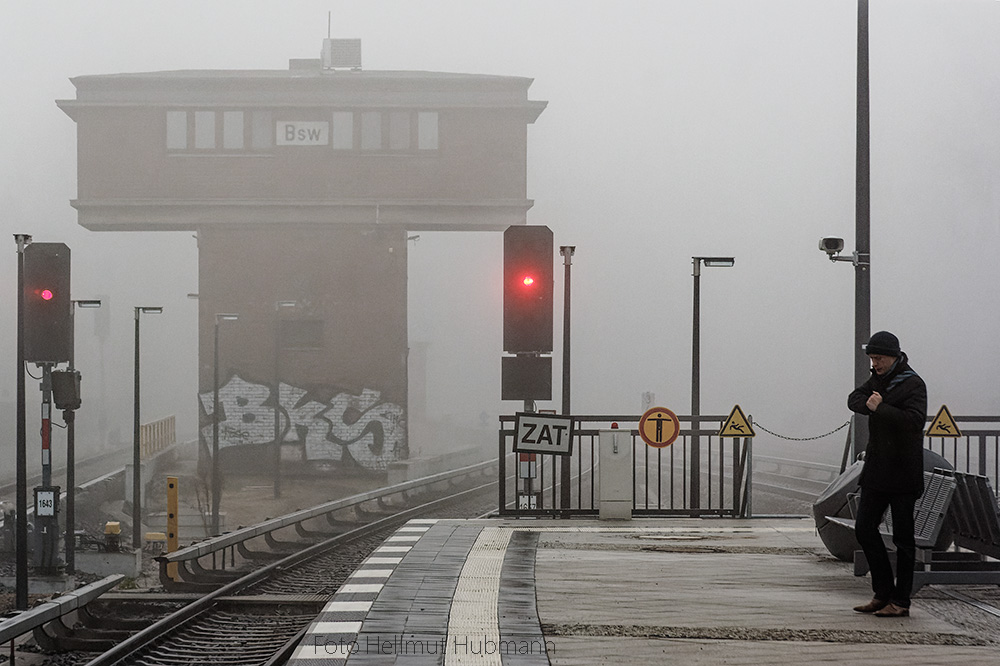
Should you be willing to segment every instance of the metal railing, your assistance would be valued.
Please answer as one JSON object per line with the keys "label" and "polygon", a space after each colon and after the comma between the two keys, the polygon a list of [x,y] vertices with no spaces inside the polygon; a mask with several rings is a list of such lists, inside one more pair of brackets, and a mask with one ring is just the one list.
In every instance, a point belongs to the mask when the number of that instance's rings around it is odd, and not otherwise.
{"label": "metal railing", "polygon": [[107,591],[118,585],[126,576],[119,574],[113,574],[103,579],[57,597],[7,619],[0,620],[0,644],[6,643],[23,634],[36,629],[65,615],[81,608]]}
{"label": "metal railing", "polygon": [[[422,490],[436,484],[449,484],[465,477],[491,475],[496,462],[486,461],[460,468],[334,500],[204,540],[155,558],[160,564],[160,581],[168,591],[186,591],[218,587],[213,583],[205,583],[205,579],[231,580],[237,577],[231,570],[227,572],[226,562],[227,550],[231,569],[236,565],[236,550],[245,559],[274,559],[265,551],[253,551],[248,548],[248,542],[261,536],[271,550],[280,551],[286,546],[298,549],[304,548],[304,542],[285,542],[274,537],[278,531],[290,527],[301,539],[316,540],[333,537],[345,525],[334,517],[337,512],[347,509],[360,512],[364,503],[375,502],[382,507],[391,496],[398,495],[405,501],[407,493]],[[325,519],[335,531],[326,532],[306,527],[305,523],[314,519]],[[168,567],[172,564],[176,565],[179,580],[175,580]],[[211,556],[211,568],[202,565],[198,560]]]}
{"label": "metal railing", "polygon": [[[499,511],[501,515],[532,516],[552,516],[595,515],[599,513],[598,478],[599,458],[598,443],[600,430],[611,428],[613,423],[629,427],[633,452],[633,516],[717,516],[748,517],[752,514],[752,447],[750,438],[719,438],[718,433],[727,416],[702,416],[698,450],[700,465],[697,484],[692,483],[691,470],[694,442],[690,416],[678,416],[679,422],[689,425],[668,448],[655,448],[645,445],[636,428],[640,417],[632,415],[620,416],[573,416],[575,432],[572,455],[559,457],[539,454],[534,457],[534,477],[520,479],[521,461],[511,457],[516,416],[501,416],[499,435]],[[570,506],[563,506],[559,498],[563,496],[560,469],[562,463],[570,466]],[[508,468],[512,464],[516,473],[513,483],[507,483]],[[692,492],[692,486],[698,487],[697,496]]]}
{"label": "metal railing", "polygon": [[175,416],[171,415],[166,417],[141,425],[139,440],[141,459],[147,460],[160,451],[176,443],[176,435]]}
{"label": "metal railing", "polygon": [[[988,477],[994,489],[1000,488],[1000,416],[953,416],[962,432],[962,437],[925,437],[925,447],[943,457],[953,465],[956,471]],[[929,423],[934,418],[932,414],[928,419]]]}

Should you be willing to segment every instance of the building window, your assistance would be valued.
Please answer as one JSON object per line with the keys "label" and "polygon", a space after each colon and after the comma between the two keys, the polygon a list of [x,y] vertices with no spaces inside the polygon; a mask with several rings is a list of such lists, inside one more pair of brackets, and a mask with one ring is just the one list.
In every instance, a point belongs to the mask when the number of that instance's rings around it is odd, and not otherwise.
{"label": "building window", "polygon": [[[369,111],[335,110],[330,112],[332,122],[310,121],[314,125],[324,125],[322,144],[314,142],[308,145],[331,145],[335,151],[363,151],[369,153],[415,153],[439,150],[439,113],[435,111]],[[238,110],[219,111],[205,110],[178,111],[170,110],[165,113],[166,147],[168,151],[185,153],[224,152],[270,152],[276,145],[274,113],[269,110],[242,111]]]}
{"label": "building window", "polygon": [[223,118],[223,148],[226,150],[242,150],[244,147],[244,115],[242,111],[227,111],[222,114]]}
{"label": "building window", "polygon": [[332,136],[332,145],[335,150],[353,150],[354,146],[354,113],[349,111],[333,111]]}
{"label": "building window", "polygon": [[248,144],[253,151],[262,152],[273,148],[272,117],[271,111],[203,111],[166,111],[166,146],[168,151],[190,152],[219,151],[247,151]]}
{"label": "building window", "polygon": [[417,129],[418,139],[417,146],[418,150],[438,150],[438,112],[418,112],[417,117]]}
{"label": "building window", "polygon": [[186,150],[188,146],[188,116],[187,112],[181,111],[167,111],[167,132],[166,141],[168,150]]}

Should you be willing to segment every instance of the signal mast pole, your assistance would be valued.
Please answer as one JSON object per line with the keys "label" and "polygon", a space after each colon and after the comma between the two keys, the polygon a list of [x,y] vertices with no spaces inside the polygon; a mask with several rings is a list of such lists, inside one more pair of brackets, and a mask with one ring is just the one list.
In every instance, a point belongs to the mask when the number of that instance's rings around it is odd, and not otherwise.
{"label": "signal mast pole", "polygon": [[32,237],[27,234],[14,234],[18,256],[17,313],[17,363],[16,376],[17,380],[16,409],[16,515],[15,540],[16,544],[15,585],[15,609],[20,610],[28,610],[27,525],[27,485],[26,460],[25,371],[24,316],[24,249],[31,241]]}

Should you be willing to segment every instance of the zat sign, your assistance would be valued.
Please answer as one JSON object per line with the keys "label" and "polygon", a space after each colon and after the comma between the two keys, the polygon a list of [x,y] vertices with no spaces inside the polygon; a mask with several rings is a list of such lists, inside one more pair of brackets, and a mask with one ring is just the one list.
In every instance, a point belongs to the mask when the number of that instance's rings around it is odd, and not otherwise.
{"label": "zat sign", "polygon": [[525,413],[516,413],[515,439],[513,451],[521,453],[537,453],[568,456],[572,454],[572,447],[574,432],[573,421],[572,417],[547,414]]}

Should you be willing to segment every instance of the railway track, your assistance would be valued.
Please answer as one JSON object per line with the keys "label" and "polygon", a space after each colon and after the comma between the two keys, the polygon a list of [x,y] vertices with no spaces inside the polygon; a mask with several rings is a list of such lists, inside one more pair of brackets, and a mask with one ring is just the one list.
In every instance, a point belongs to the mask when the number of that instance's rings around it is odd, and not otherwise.
{"label": "railway track", "polygon": [[[214,571],[196,567],[205,575],[202,584],[211,579],[217,583],[209,593],[112,593],[101,596],[76,618],[72,630],[50,624],[39,644],[51,651],[70,649],[40,662],[46,666],[133,664],[275,664],[296,645],[298,636],[357,566],[399,526],[414,517],[477,517],[495,507],[495,470],[482,466],[482,472],[444,481],[439,476],[425,488],[406,483],[407,490],[392,496],[394,500],[363,494],[357,503],[347,503],[338,511],[352,514],[349,519],[340,520],[341,534],[311,542],[295,541],[295,552],[268,553],[268,558],[241,560],[236,570]],[[282,540],[281,551],[293,542]],[[373,510],[360,508],[362,504],[374,505]]]}
{"label": "railway track", "polygon": [[[72,633],[79,639],[106,641],[99,649],[98,643],[82,644],[70,652],[51,655],[41,666],[179,665],[212,663],[277,665],[284,662],[325,602],[392,531],[405,521],[418,516],[451,517],[477,517],[495,508],[495,472],[487,482],[481,478],[455,491],[452,487],[432,498],[423,494],[417,502],[412,490],[402,494],[402,504],[378,499],[373,511],[361,506],[373,504],[371,497],[352,506],[353,520],[337,521],[342,533],[306,546],[299,540],[296,552],[242,561],[237,569],[203,571],[216,585],[209,593],[113,593],[95,601],[79,617]],[[761,456],[754,476],[757,492],[784,497],[797,502],[811,502],[840,471],[832,466]],[[959,591],[943,586],[928,587],[925,603],[930,611],[952,620],[958,616],[974,627],[992,623],[1000,628],[1000,595],[992,589],[963,588]],[[273,541],[281,549],[289,548],[289,541]],[[58,640],[47,648],[59,649]],[[316,533],[295,529],[300,535]]]}

